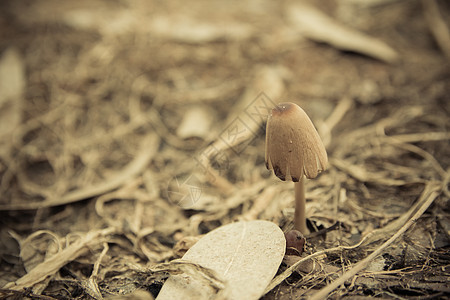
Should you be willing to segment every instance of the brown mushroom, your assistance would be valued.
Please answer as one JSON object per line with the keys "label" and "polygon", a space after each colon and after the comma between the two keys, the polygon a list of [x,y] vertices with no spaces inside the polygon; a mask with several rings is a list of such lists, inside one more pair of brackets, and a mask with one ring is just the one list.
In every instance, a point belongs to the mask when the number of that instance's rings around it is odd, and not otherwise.
{"label": "brown mushroom", "polygon": [[295,186],[295,203],[294,228],[304,234],[308,233],[305,214],[305,193],[303,175],[310,179],[314,178],[322,171],[326,169],[328,161],[327,154],[319,135],[310,119],[303,109],[296,104],[287,102],[278,104],[271,112],[268,117],[266,132],[266,143],[265,160],[267,169],[274,170],[275,175],[283,181],[293,181]]}
{"label": "brown mushroom", "polygon": [[286,233],[285,232],[286,246],[286,255],[293,255],[300,256],[303,252],[304,245],[305,243],[305,239],[302,233],[297,230],[292,230]]}

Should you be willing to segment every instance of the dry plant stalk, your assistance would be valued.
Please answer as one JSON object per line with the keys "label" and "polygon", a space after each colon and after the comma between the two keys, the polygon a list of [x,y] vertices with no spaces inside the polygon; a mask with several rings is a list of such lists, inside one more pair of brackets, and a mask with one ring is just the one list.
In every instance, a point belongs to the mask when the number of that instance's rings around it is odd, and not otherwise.
{"label": "dry plant stalk", "polygon": [[450,61],[450,32],[439,10],[439,6],[436,0],[422,0],[422,5],[424,9],[424,14],[430,28],[431,33],[444,54]]}
{"label": "dry plant stalk", "polygon": [[61,197],[57,198],[49,198],[43,201],[37,202],[3,204],[0,205],[0,210],[22,210],[35,209],[66,204],[75,202],[102,194],[117,188],[129,180],[141,173],[156,153],[159,142],[159,138],[157,135],[151,134],[143,141],[139,152],[133,160],[119,173],[93,186],[88,186],[69,192]]}
{"label": "dry plant stalk", "polygon": [[107,236],[112,234],[117,230],[114,228],[108,228],[100,230],[88,232],[84,237],[65,248],[65,249],[46,260],[35,267],[28,273],[14,282],[7,283],[3,288],[8,289],[16,290],[18,291],[31,286],[42,281],[57,272],[62,267],[88,251],[88,247],[98,244],[101,244]]}
{"label": "dry plant stalk", "polygon": [[[334,289],[343,283],[365,267],[385,249],[415,223],[426,210],[433,202],[439,194],[439,192],[442,188],[441,184],[434,182],[429,182],[426,186],[422,194],[415,205],[400,218],[403,219],[407,219],[396,233],[376,250],[349,271],[340,277],[344,279],[334,281],[330,287],[325,287],[321,293],[313,299],[323,299]],[[366,245],[377,241],[385,237],[385,234],[369,234],[356,244],[352,246],[340,246],[316,252],[299,260],[281,274],[275,277],[271,284],[267,287],[266,292],[267,293],[280,284],[297,270],[300,265],[306,261],[323,255],[329,253],[338,252],[344,250],[353,250],[363,245]],[[393,220],[393,223],[397,224],[399,223]]]}
{"label": "dry plant stalk", "polygon": [[338,49],[347,50],[358,52],[389,63],[395,63],[399,58],[398,53],[392,48],[381,40],[374,38],[340,23],[329,17],[324,13],[314,7],[303,3],[299,2],[289,7],[288,15],[291,23],[305,36],[315,41],[328,43]]}
{"label": "dry plant stalk", "polygon": [[397,232],[368,256],[353,266],[350,270],[346,272],[339,278],[317,292],[309,300],[315,300],[326,299],[328,294],[354,276],[363,269],[367,267],[367,265],[379,255],[416,222],[439,195],[442,188],[439,184],[433,183],[429,183],[425,188],[421,198],[417,201],[421,204],[418,210],[414,214]]}

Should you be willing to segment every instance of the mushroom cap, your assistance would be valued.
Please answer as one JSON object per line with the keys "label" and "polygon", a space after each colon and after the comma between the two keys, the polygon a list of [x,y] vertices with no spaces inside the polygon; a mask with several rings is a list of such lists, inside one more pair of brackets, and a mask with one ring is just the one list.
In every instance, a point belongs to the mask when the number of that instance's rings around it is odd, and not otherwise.
{"label": "mushroom cap", "polygon": [[315,178],[320,172],[326,169],[328,161],[326,150],[320,137],[312,122],[304,110],[294,103],[287,102],[278,104],[269,114],[266,129],[265,161],[267,169],[274,170],[275,175],[283,181],[290,180],[298,182],[304,174],[309,179]]}

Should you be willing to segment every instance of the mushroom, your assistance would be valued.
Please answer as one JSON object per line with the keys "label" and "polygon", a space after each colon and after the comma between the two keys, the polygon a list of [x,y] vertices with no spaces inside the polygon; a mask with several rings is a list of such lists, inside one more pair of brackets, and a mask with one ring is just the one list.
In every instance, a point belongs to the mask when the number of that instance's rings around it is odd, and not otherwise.
{"label": "mushroom", "polygon": [[305,192],[303,174],[309,179],[315,178],[322,171],[326,169],[328,161],[326,150],[312,122],[304,110],[294,103],[287,102],[278,104],[271,112],[268,117],[266,132],[265,161],[267,169],[273,170],[276,176],[283,181],[293,181],[295,188],[295,203],[294,228],[304,234],[308,233],[305,214]]}
{"label": "mushroom", "polygon": [[292,230],[286,233],[285,232],[286,246],[286,250],[285,254],[288,255],[293,255],[300,256],[303,252],[304,245],[305,243],[305,239],[302,233],[297,230]]}

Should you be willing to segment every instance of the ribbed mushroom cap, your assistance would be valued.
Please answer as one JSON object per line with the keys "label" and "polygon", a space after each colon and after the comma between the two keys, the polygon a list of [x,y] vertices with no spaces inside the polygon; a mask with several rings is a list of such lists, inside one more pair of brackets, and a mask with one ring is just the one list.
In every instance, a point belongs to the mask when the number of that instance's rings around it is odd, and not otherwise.
{"label": "ribbed mushroom cap", "polygon": [[266,139],[265,160],[267,169],[273,169],[276,176],[282,180],[291,180],[297,183],[304,174],[309,179],[314,178],[322,171],[326,169],[328,160],[326,151],[321,139],[312,122],[302,108],[295,104],[287,102],[278,104],[271,112],[268,118],[266,130]]}

